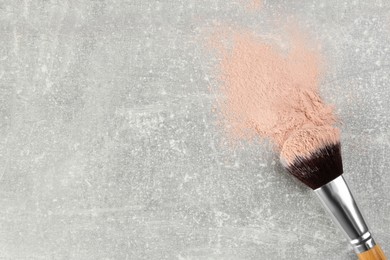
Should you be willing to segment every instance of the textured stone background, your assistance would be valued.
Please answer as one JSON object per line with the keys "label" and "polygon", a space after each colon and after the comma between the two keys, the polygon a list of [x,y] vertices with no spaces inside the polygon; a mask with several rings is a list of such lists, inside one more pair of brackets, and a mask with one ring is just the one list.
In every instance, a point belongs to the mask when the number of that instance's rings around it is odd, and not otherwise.
{"label": "textured stone background", "polygon": [[224,139],[216,128],[211,110],[214,97],[207,90],[213,83],[212,68],[216,61],[201,48],[202,32],[217,23],[227,23],[252,29],[261,34],[279,34],[277,24],[293,18],[321,44],[329,66],[322,85],[325,99],[335,104],[342,122],[345,175],[377,240],[390,254],[390,177],[389,173],[390,119],[390,60],[390,1],[367,1],[266,1],[259,11],[246,10],[245,2],[192,0],[131,1],[107,0],[94,1],[2,0],[0,4],[0,259],[330,259],[356,259],[341,232],[332,224],[312,192],[293,180],[282,171],[277,158],[267,147],[247,145],[234,151],[223,145]]}

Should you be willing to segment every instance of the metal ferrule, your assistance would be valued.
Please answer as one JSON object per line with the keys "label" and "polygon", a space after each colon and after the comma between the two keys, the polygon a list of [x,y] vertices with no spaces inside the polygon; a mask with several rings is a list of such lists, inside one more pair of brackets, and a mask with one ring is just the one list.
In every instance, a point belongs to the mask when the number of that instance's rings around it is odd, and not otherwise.
{"label": "metal ferrule", "polygon": [[357,254],[367,251],[375,246],[375,242],[371,235],[354,199],[343,177],[340,176],[332,181],[315,190],[314,190],[324,206],[331,215],[333,219],[340,227],[343,230]]}

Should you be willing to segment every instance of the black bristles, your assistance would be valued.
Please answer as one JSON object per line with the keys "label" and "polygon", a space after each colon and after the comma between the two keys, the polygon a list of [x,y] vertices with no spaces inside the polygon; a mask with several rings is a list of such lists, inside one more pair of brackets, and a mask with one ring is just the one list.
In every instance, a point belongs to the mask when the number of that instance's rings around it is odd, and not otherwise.
{"label": "black bristles", "polygon": [[298,179],[305,184],[314,190],[322,186],[331,181],[339,176],[343,173],[342,161],[341,154],[340,143],[333,145],[327,145],[313,153],[309,159],[302,157],[298,157],[295,159],[293,164],[286,167],[289,172]]}

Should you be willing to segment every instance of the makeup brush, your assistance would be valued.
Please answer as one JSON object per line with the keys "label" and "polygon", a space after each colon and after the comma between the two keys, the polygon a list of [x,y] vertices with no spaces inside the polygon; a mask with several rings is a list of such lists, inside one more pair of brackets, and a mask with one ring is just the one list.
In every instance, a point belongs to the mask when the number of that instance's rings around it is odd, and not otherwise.
{"label": "makeup brush", "polygon": [[280,160],[288,172],[313,190],[317,194],[323,205],[331,215],[333,219],[345,233],[358,257],[362,260],[383,260],[387,259],[379,245],[376,244],[348,187],[342,175],[343,171],[342,160],[340,146],[340,134],[338,129],[330,126],[325,126],[321,127],[310,127],[299,130],[290,135],[283,145],[280,156]]}

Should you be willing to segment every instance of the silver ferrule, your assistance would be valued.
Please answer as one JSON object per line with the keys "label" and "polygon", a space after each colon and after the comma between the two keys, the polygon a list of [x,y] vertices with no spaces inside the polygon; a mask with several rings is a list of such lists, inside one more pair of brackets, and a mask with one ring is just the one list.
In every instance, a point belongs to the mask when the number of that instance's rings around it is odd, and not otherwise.
{"label": "silver ferrule", "polygon": [[367,251],[375,246],[375,242],[371,235],[367,226],[349,189],[347,184],[342,176],[336,177],[338,178],[313,191],[317,194],[323,205],[331,215],[333,219],[339,226],[343,230],[357,254]]}

